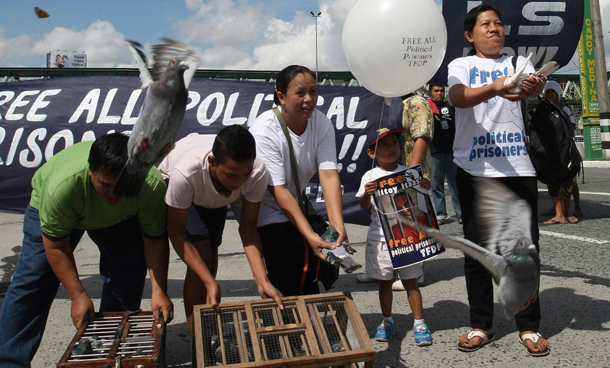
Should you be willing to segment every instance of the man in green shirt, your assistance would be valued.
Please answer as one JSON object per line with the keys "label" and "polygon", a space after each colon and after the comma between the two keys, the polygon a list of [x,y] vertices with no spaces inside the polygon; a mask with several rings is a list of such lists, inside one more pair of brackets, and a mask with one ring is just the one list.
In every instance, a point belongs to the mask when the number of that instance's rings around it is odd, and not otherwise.
{"label": "man in green shirt", "polygon": [[77,328],[94,316],[94,306],[79,278],[73,251],[85,231],[100,250],[100,274],[104,284],[99,311],[139,310],[147,267],[149,271],[152,287],[152,308],[154,316],[168,322],[173,318],[173,304],[166,294],[169,247],[166,232],[166,207],[164,200],[166,185],[156,168],[151,169],[137,196],[133,198],[118,198],[111,193],[118,176],[127,159],[127,136],[117,133],[102,136],[94,142],[80,142],[61,151],[40,168],[33,177],[31,201],[24,214],[24,235],[21,255],[11,284],[6,294],[0,315],[0,367],[27,367],[39,346],[51,305],[61,282],[71,299],[71,318]]}

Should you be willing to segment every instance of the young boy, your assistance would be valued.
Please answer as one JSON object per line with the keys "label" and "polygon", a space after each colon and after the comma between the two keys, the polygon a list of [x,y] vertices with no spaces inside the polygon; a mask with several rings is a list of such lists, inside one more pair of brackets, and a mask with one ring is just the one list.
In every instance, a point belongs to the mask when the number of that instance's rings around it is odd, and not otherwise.
{"label": "young boy", "polygon": [[[379,219],[374,207],[371,211],[371,224],[368,232],[365,259],[366,257],[366,275],[379,281],[379,296],[383,319],[377,330],[375,337],[377,341],[389,341],[394,331],[394,323],[392,317],[392,303],[393,299],[392,286],[394,279],[394,271]],[[364,209],[370,208],[372,204],[371,196],[376,190],[375,180],[381,177],[407,169],[406,167],[397,163],[400,155],[399,137],[403,129],[394,129],[382,128],[377,131],[378,135],[370,142],[367,152],[370,157],[378,162],[378,166],[366,172],[362,177],[361,184],[356,196],[360,198],[360,206]],[[414,338],[417,346],[426,346],[432,344],[431,332],[425,323],[423,317],[422,297],[416,279],[423,274],[422,264],[420,263],[396,270],[408,295],[408,299],[414,318]]]}

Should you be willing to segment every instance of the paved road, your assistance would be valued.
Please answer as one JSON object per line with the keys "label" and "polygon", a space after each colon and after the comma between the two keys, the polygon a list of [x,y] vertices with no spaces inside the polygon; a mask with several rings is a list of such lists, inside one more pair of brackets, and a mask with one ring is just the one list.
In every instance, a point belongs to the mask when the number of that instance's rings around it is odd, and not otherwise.
{"label": "paved road", "polygon": [[[514,322],[505,319],[497,306],[495,324],[497,340],[479,351],[468,354],[460,352],[455,348],[459,334],[468,330],[468,304],[466,298],[462,256],[458,251],[450,250],[440,257],[426,264],[424,284],[422,290],[426,320],[433,332],[434,345],[423,348],[415,347],[411,331],[412,315],[404,292],[394,292],[394,317],[398,327],[395,336],[389,343],[376,343],[376,367],[460,367],[483,366],[512,367],[530,365],[538,367],[586,366],[595,367],[610,366],[610,350],[607,345],[610,334],[610,267],[608,263],[610,251],[610,168],[587,168],[585,184],[580,184],[582,206],[585,217],[577,224],[542,226],[541,246],[542,272],[540,296],[543,314],[541,331],[549,340],[552,347],[551,355],[545,358],[530,358],[518,341]],[[228,221],[221,250],[219,278],[223,294],[223,302],[258,298],[237,234],[235,221]],[[170,367],[190,367],[190,344],[181,301],[182,283],[185,267],[176,254],[172,252],[170,268],[169,293],[176,307],[176,318],[168,327],[166,351],[167,362]],[[46,332],[40,348],[33,362],[33,367],[52,367],[58,361],[75,332],[69,318],[69,301],[64,290],[60,289],[52,308]],[[22,215],[0,213],[0,232],[4,240],[0,243],[0,299],[4,295],[17,261],[20,249]],[[381,319],[376,284],[358,284],[355,279],[356,274],[342,275],[332,291],[351,291],[371,337]],[[97,268],[98,249],[86,238],[75,251],[81,277],[94,302],[99,305],[101,283]],[[348,225],[349,235],[357,250],[356,260],[364,264],[364,244],[367,227]],[[552,204],[544,186],[540,186],[540,213]],[[455,221],[442,226],[441,231],[461,236],[461,228]],[[143,309],[150,308],[150,287],[148,283]]]}

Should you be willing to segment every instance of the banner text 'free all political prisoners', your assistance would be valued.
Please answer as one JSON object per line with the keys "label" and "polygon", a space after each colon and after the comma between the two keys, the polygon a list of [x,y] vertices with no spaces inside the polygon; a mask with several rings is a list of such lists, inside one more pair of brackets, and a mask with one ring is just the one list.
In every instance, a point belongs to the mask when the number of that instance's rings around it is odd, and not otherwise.
{"label": "banner text 'free all political prisoners'", "polygon": [[[140,88],[139,77],[107,76],[103,77],[71,77],[4,83],[0,83],[0,210],[22,212],[28,204],[31,190],[31,179],[35,171],[55,154],[66,147],[84,140],[93,140],[109,131],[130,132],[137,119],[145,94]],[[355,197],[362,174],[371,168],[372,160],[366,155],[366,143],[379,126],[380,118],[384,125],[400,127],[401,107],[400,99],[394,99],[390,107],[384,106],[383,99],[360,87],[320,86],[317,106],[331,121],[335,129],[339,171],[344,194],[344,211],[347,222],[362,224],[368,224],[371,218],[359,206]],[[196,78],[189,87],[189,101],[179,138],[192,133],[215,134],[225,126],[238,124],[248,127],[262,113],[273,106],[273,83],[245,81],[213,80]],[[316,176],[305,190],[317,211],[325,215],[324,199]]]}
{"label": "banner text 'free all political prisoners'", "polygon": [[444,247],[434,239],[429,237],[421,231],[404,223],[403,219],[434,228],[438,229],[438,225],[429,193],[418,186],[423,176],[423,170],[420,164],[400,172],[388,175],[376,180],[377,188],[373,196],[394,270],[431,259],[444,251]]}

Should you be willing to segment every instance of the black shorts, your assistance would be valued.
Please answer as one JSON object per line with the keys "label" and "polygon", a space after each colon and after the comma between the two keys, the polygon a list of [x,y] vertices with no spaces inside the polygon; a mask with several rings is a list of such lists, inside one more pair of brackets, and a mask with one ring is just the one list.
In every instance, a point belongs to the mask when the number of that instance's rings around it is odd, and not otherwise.
{"label": "black shorts", "polygon": [[207,208],[192,204],[190,208],[186,226],[186,234],[189,240],[193,243],[208,239],[211,245],[212,254],[217,254],[217,249],[220,245],[222,241],[222,236],[226,220],[227,206],[225,206],[218,208]]}

